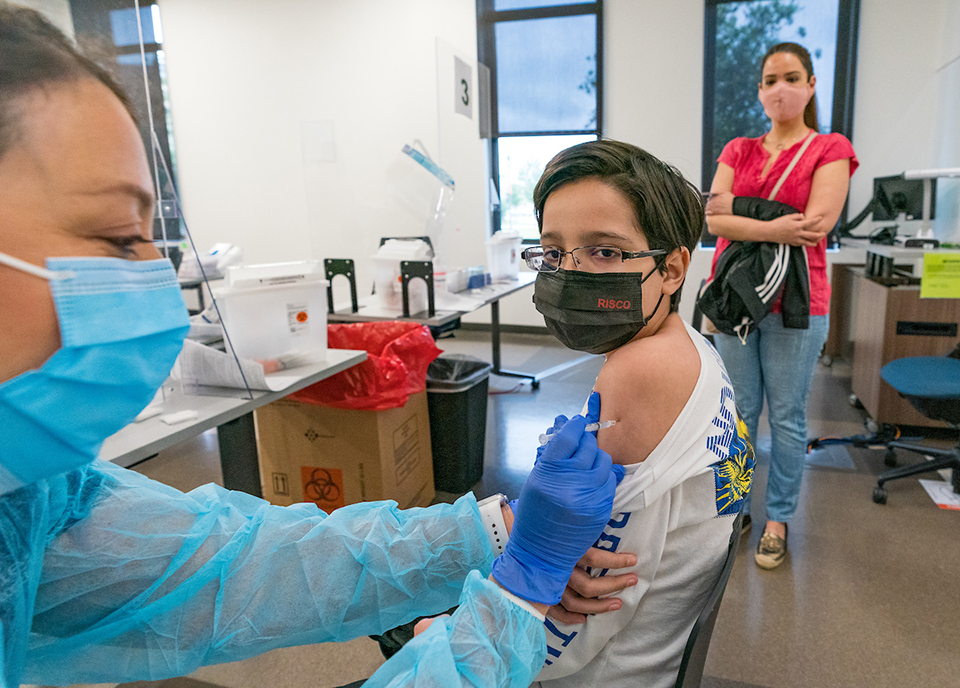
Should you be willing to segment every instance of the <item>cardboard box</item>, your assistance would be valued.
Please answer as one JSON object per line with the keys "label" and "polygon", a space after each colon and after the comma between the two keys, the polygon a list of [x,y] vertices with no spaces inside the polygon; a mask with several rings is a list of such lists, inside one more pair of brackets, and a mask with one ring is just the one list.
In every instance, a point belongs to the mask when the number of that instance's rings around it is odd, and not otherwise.
{"label": "cardboard box", "polygon": [[397,501],[401,508],[429,505],[435,495],[428,410],[426,392],[411,396],[404,407],[379,411],[342,410],[282,400],[261,407],[255,413],[263,497],[274,504],[287,505],[310,500],[327,512],[351,503],[391,499]]}

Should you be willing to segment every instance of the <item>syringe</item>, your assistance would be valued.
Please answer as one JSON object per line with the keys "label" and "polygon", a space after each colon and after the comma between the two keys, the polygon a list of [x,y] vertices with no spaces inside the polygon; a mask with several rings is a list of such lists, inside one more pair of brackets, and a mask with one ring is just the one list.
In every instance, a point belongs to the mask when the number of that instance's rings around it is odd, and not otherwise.
{"label": "syringe", "polygon": [[[617,420],[609,420],[596,423],[591,423],[585,426],[584,431],[587,432],[595,432],[601,429],[609,428],[616,424]],[[539,441],[541,445],[545,445],[554,435],[556,433],[548,434],[544,433],[539,436]]]}

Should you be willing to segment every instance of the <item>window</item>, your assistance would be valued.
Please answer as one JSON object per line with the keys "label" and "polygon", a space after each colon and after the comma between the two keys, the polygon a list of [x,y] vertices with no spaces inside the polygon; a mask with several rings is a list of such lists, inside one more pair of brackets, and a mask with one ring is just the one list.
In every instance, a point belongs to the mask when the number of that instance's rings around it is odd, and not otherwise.
{"label": "window", "polygon": [[[801,44],[810,52],[817,81],[818,120],[821,132],[839,132],[852,139],[853,104],[859,0],[707,0],[705,18],[705,49],[702,188],[708,189],[716,170],[716,161],[726,143],[737,136],[761,136],[770,126],[758,101],[759,61],[770,46],[780,42],[791,41]],[[713,243],[713,238],[705,234],[705,243]]]}
{"label": "window", "polygon": [[564,2],[556,0],[477,0],[479,60],[490,69],[491,135],[491,176],[500,199],[499,210],[494,212],[493,229],[517,230],[528,243],[536,243],[539,236],[532,204],[532,191],[547,162],[563,148],[600,137],[602,118],[602,2]]}
{"label": "window", "polygon": [[[69,0],[77,39],[82,48],[91,53],[112,70],[113,74],[130,99],[137,114],[138,125],[150,162],[152,149],[148,112],[152,112],[153,122],[167,168],[176,176],[176,151],[173,140],[165,55],[162,46],[163,37],[159,5],[143,3],[140,9],[140,24],[143,33],[144,51],[151,101],[148,109],[145,91],[137,13],[128,0]],[[157,209],[163,212],[168,239],[177,242],[182,235],[177,219],[176,207],[173,201],[173,180],[167,179],[162,162],[158,161],[161,194]],[[164,236],[159,218],[155,221],[154,238],[160,240]]]}

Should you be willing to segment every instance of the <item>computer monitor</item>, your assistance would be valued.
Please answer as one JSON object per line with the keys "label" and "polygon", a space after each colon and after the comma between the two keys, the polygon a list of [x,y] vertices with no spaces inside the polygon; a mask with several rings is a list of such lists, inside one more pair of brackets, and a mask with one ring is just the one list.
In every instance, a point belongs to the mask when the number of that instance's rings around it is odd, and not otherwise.
{"label": "computer monitor", "polygon": [[[905,213],[908,220],[923,219],[924,191],[924,179],[904,179],[903,175],[874,178],[873,211],[872,216],[874,221],[894,221],[898,219],[900,213]],[[934,218],[936,179],[930,179],[931,191],[929,220]]]}

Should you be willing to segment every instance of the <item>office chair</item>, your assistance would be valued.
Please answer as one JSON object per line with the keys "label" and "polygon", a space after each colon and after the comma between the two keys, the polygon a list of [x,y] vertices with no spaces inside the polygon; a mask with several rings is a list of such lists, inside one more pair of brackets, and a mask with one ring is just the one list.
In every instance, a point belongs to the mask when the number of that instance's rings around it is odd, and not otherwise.
{"label": "office chair", "polygon": [[[881,377],[922,414],[932,419],[943,421],[960,431],[960,342],[947,356],[929,356],[901,358],[890,362],[881,369]],[[889,481],[946,468],[952,469],[952,484],[954,493],[960,493],[960,436],[957,445],[951,449],[943,449],[894,440],[887,444],[888,459],[895,459],[895,449],[901,449],[934,457],[933,461],[922,461],[918,464],[896,468],[879,475],[878,484],[873,493],[873,501],[879,504],[886,504],[887,492],[883,485]]]}
{"label": "office chair", "polygon": [[675,688],[698,688],[701,683],[706,657],[722,598],[733,567],[741,534],[743,515],[742,510],[737,516],[734,522],[724,565],[716,584],[692,629],[683,653]]}

